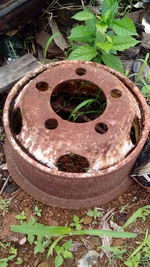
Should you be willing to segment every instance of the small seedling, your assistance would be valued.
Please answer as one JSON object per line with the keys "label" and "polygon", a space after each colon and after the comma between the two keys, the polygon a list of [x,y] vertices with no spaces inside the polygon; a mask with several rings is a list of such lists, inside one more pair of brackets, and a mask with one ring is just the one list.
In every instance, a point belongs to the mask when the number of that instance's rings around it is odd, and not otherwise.
{"label": "small seedling", "polygon": [[72,240],[68,240],[70,241],[66,241],[65,244],[64,242],[62,246],[55,246],[55,248],[54,249],[57,255],[55,258],[55,267],[58,267],[62,265],[64,261],[64,259],[70,258],[74,258],[73,257],[72,251],[71,253],[69,250],[72,246]]}
{"label": "small seedling", "polygon": [[2,213],[4,214],[8,213],[9,209],[9,208],[11,201],[10,199],[4,199],[0,198],[0,211],[4,212]]}
{"label": "small seedling", "polygon": [[39,216],[37,217],[41,217],[42,216],[41,212],[43,211],[37,207],[39,206],[35,206],[34,211],[34,215]]}
{"label": "small seedling", "polygon": [[87,214],[89,217],[93,217],[95,221],[98,217],[104,216],[102,215],[104,214],[100,211],[97,211],[99,210],[95,207],[93,210],[89,210],[87,213]]}
{"label": "small seedling", "polygon": [[107,250],[113,253],[112,254],[112,255],[114,258],[122,260],[123,259],[123,255],[126,251],[127,250],[123,248],[122,250],[121,247],[117,246],[113,247],[102,246],[100,247],[99,248]]}
{"label": "small seedling", "polygon": [[14,217],[16,218],[16,219],[20,221],[20,225],[21,224],[26,220],[26,216],[24,211]]}
{"label": "small seedling", "polygon": [[9,262],[13,260],[17,257],[17,253],[18,253],[16,248],[15,248],[11,246],[10,249],[9,253],[10,255],[8,257],[0,259],[0,267],[7,267]]}
{"label": "small seedling", "polygon": [[123,226],[123,228],[126,228],[138,218],[142,218],[143,220],[144,221],[145,221],[147,216],[150,215],[150,205],[145,205],[147,206],[144,206],[140,208],[133,214],[132,215]]}
{"label": "small seedling", "polygon": [[83,219],[80,219],[78,216],[74,215],[73,219],[73,223],[70,224],[70,226],[75,227],[76,230],[81,230],[82,228],[81,224],[83,221]]}
{"label": "small seedling", "polygon": [[[150,262],[150,235],[148,235],[148,231],[147,229],[144,240],[139,244],[139,245],[133,252],[129,257],[127,260],[127,261],[124,262],[125,266],[132,267],[138,267],[139,265],[142,261],[145,262]],[[146,266],[150,266],[148,265],[143,265]]]}

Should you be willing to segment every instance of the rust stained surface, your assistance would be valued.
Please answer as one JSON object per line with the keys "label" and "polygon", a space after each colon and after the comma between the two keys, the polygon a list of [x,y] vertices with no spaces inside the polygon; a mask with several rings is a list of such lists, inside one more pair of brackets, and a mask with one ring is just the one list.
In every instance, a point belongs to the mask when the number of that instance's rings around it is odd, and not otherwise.
{"label": "rust stained surface", "polygon": [[[44,66],[21,80],[11,91],[6,102],[4,113],[4,124],[7,136],[6,155],[10,170],[16,182],[36,198],[48,204],[69,208],[84,208],[104,203],[116,197],[126,190],[131,183],[129,175],[135,161],[147,138],[149,130],[149,115],[145,101],[138,89],[132,82],[122,75],[108,68],[98,64],[79,61],[63,61]],[[51,105],[50,100],[54,89],[60,84],[70,80],[84,80],[92,82],[102,90],[106,97],[107,103],[104,113],[96,119],[85,123],[74,123],[63,119],[55,113]],[[87,173],[71,173],[58,171],[56,164],[59,157],[69,153],[79,154],[87,159],[90,167]],[[22,128],[19,134],[14,135],[10,126],[11,115],[18,107],[22,115]],[[131,128],[136,121],[137,129],[137,145],[133,144],[130,136]],[[55,119],[59,125],[55,129],[50,130],[45,127],[45,121],[49,119]],[[98,123],[103,123],[107,125],[108,131],[104,134],[96,133],[95,128]],[[42,81],[48,83],[48,89],[45,91],[41,91],[36,88],[38,83]],[[115,89],[122,93],[120,97],[113,97],[111,92]],[[77,75],[76,70],[81,68],[85,69],[85,75]]]}

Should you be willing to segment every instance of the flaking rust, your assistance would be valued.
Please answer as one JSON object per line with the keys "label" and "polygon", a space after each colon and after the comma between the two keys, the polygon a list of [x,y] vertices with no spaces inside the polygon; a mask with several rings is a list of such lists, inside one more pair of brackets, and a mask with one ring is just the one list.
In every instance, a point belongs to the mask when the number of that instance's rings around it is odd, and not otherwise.
{"label": "flaking rust", "polygon": [[[149,130],[149,115],[146,103],[138,88],[127,78],[111,69],[102,65],[88,62],[76,61],[60,61],[62,62],[52,63],[40,68],[17,83],[11,91],[6,101],[4,113],[4,124],[7,136],[6,149],[6,156],[10,172],[17,183],[26,191],[37,199],[45,203],[61,207],[79,209],[105,203],[118,196],[127,189],[131,182],[129,174],[147,138]],[[95,86],[100,88],[106,99],[106,107],[102,115],[93,120],[83,123],[74,123],[63,119],[54,111],[51,101],[51,97],[55,90],[61,92],[65,91],[69,93],[73,89],[72,84],[81,84],[85,81],[90,82],[95,85],[89,89],[94,94]],[[73,173],[58,171],[57,161],[61,156],[70,154],[71,153],[77,154],[87,159],[89,163],[89,167],[86,173]],[[101,133],[95,129],[101,125],[106,125],[108,131]],[[20,124],[13,126],[14,115],[20,117]],[[45,126],[46,120],[51,122],[50,129]],[[77,86],[74,86],[74,90],[78,90]]]}

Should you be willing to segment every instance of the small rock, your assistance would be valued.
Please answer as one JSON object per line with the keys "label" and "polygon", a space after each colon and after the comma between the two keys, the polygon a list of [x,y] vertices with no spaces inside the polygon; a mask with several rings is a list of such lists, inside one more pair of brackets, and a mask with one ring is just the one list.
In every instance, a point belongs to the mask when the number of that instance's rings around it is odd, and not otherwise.
{"label": "small rock", "polygon": [[86,225],[91,224],[93,220],[93,218],[87,215],[84,217],[84,219],[83,224]]}
{"label": "small rock", "polygon": [[94,250],[89,250],[91,251],[87,251],[89,252],[82,257],[82,258],[77,261],[77,267],[91,267],[98,263],[99,253],[98,253]]}
{"label": "small rock", "polygon": [[138,197],[136,196],[134,196],[132,200],[132,202],[137,202],[138,201]]}
{"label": "small rock", "polygon": [[24,238],[20,239],[19,243],[21,246],[25,244],[27,240],[27,238],[26,237],[22,237]]}
{"label": "small rock", "polygon": [[8,184],[4,190],[4,192],[10,194],[16,191],[16,189],[17,191],[19,187],[14,183],[9,183],[11,184]]}
{"label": "small rock", "polygon": [[46,220],[46,225],[51,226],[58,226],[58,222],[53,219],[51,217]]}
{"label": "small rock", "polygon": [[135,46],[137,47],[132,47],[123,51],[122,54],[123,57],[130,60],[131,59],[135,59],[137,55],[138,55],[141,48],[140,46]]}
{"label": "small rock", "polygon": [[39,264],[38,267],[49,267],[48,262],[43,262]]}
{"label": "small rock", "polygon": [[141,46],[145,48],[146,49],[150,49],[150,34],[143,32],[143,38],[141,44]]}

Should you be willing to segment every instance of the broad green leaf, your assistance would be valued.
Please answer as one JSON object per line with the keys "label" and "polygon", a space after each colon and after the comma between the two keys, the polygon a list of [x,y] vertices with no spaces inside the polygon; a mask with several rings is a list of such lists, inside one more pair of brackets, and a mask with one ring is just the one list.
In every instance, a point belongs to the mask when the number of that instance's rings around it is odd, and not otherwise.
{"label": "broad green leaf", "polygon": [[71,33],[69,37],[67,37],[71,40],[79,42],[92,42],[94,38],[93,34],[92,33],[89,29],[88,26],[80,25],[75,27],[71,30]]}
{"label": "broad green leaf", "polygon": [[94,47],[90,46],[82,46],[75,48],[70,54],[68,58],[70,60],[83,60],[87,61],[85,60],[89,61],[93,59],[95,56],[96,58],[97,53],[96,49]]}
{"label": "broad green leaf", "polygon": [[120,58],[116,56],[111,54],[105,53],[103,53],[101,57],[103,62],[104,62],[104,64],[122,73],[124,72],[123,64],[122,63],[120,59],[118,59]]}
{"label": "broad green leaf", "polygon": [[79,21],[87,21],[85,20],[93,19],[94,18],[94,14],[91,12],[87,10],[85,11],[81,11],[74,15],[72,18]]}
{"label": "broad green leaf", "polygon": [[96,28],[98,32],[100,32],[104,34],[106,31],[108,27],[108,25],[107,24],[98,22],[97,24],[96,22]]}
{"label": "broad green leaf", "polygon": [[57,255],[55,258],[55,267],[58,267],[62,265],[64,260],[63,261],[63,257],[61,255]]}
{"label": "broad green leaf", "polygon": [[102,10],[102,14],[104,15],[107,11],[111,9],[115,17],[116,13],[117,15],[118,9],[118,1],[116,0],[103,0],[101,8]]}
{"label": "broad green leaf", "polygon": [[112,48],[119,51],[124,51],[124,50],[134,46],[140,42],[138,41],[132,37],[130,36],[114,36],[112,39],[112,46],[113,44]]}
{"label": "broad green leaf", "polygon": [[61,226],[45,226],[41,224],[37,224],[32,226],[26,225],[15,225],[11,226],[11,231],[20,233],[25,234],[37,235],[48,236],[48,237],[53,236],[59,236],[72,233],[72,232],[71,228],[69,228]]}
{"label": "broad green leaf", "polygon": [[111,25],[115,33],[122,36],[126,36],[126,37],[130,35],[137,35],[136,29],[134,24],[132,20],[131,19],[127,17],[123,17],[122,19],[114,19],[113,24]]}
{"label": "broad green leaf", "polygon": [[112,47],[112,43],[106,42],[102,43],[96,43],[96,46],[101,49],[107,52],[109,52],[110,51]]}
{"label": "broad green leaf", "polygon": [[118,1],[116,0],[104,0],[102,4],[102,20],[110,26],[110,24],[114,19],[114,18],[118,11]]}
{"label": "broad green leaf", "polygon": [[95,35],[96,29],[96,18],[95,17],[92,19],[86,20],[85,23],[86,25],[93,34],[94,35]]}
{"label": "broad green leaf", "polygon": [[4,258],[0,259],[0,267],[7,267],[8,265],[8,258]]}
{"label": "broad green leaf", "polygon": [[63,245],[63,248],[67,250],[71,248],[72,246],[72,240],[70,240],[66,241]]}
{"label": "broad green leaf", "polygon": [[119,231],[121,232],[117,231],[112,231],[93,229],[84,229],[86,230],[74,231],[73,234],[76,235],[86,235],[101,236],[109,236],[115,238],[136,238],[137,236],[138,235],[134,233]]}

